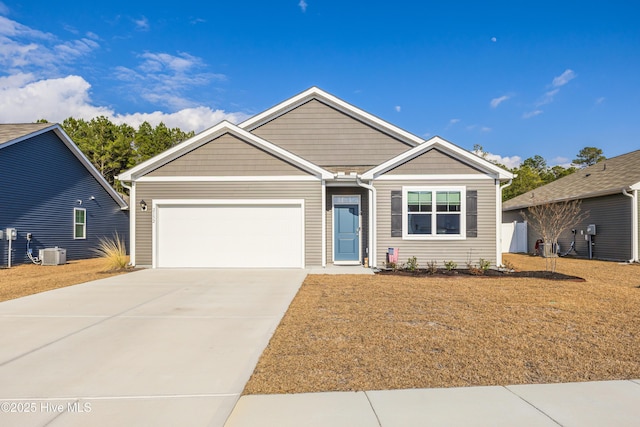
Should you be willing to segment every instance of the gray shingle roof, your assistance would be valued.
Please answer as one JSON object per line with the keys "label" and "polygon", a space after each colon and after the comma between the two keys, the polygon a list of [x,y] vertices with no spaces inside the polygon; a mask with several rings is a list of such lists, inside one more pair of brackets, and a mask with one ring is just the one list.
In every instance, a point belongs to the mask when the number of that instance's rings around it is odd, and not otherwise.
{"label": "gray shingle roof", "polygon": [[538,188],[511,199],[503,203],[503,210],[513,210],[544,203],[587,198],[618,193],[621,193],[623,188],[629,190],[631,186],[640,183],[640,149],[633,152],[605,160]]}
{"label": "gray shingle roof", "polygon": [[55,125],[52,123],[28,123],[26,124],[0,124],[0,145],[14,140]]}

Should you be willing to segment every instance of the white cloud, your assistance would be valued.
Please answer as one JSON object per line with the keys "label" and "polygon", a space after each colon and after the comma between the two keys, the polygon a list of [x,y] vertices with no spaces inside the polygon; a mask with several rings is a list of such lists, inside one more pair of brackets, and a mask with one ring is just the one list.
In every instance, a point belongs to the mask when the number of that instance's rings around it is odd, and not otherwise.
{"label": "white cloud", "polygon": [[447,129],[448,129],[456,124],[460,122],[460,119],[456,118],[452,119],[450,119],[446,128]]}
{"label": "white cloud", "polygon": [[479,129],[483,132],[489,132],[493,130],[490,127],[484,126]]}
{"label": "white cloud", "polygon": [[[68,68],[79,69],[78,63],[100,48],[98,34],[88,32],[84,37],[61,40],[52,34],[36,30],[0,15],[0,117],[3,122],[33,122],[39,119],[45,119],[52,122],[61,122],[69,116],[88,120],[102,115],[118,123],[130,123],[133,127],[146,120],[155,125],[161,121],[172,127],[179,127],[186,131],[192,130],[199,131],[214,125],[224,119],[234,122],[240,122],[248,117],[245,113],[215,110],[189,98],[189,93],[196,99],[203,97],[197,90],[213,81],[225,80],[227,76],[206,72],[207,66],[201,59],[185,53],[172,54],[148,52],[140,55],[140,65],[132,69],[121,67],[104,71],[123,81],[124,85],[113,85],[110,91],[117,92],[121,99],[130,98],[136,100],[145,99],[157,105],[170,107],[170,112],[166,113],[159,111],[149,113],[117,114],[112,106],[94,104],[91,99],[91,84],[77,70],[71,76]],[[136,23],[141,28],[148,27],[148,20],[144,17]],[[0,12],[4,4],[0,2]]]}
{"label": "white cloud", "polygon": [[607,99],[604,97],[600,97],[596,99],[595,104],[598,105],[602,104]]}
{"label": "white cloud", "polygon": [[397,105],[399,106],[396,106],[394,107],[396,112],[401,112],[401,106]]}
{"label": "white cloud", "polygon": [[556,166],[560,166],[566,169],[572,166],[572,163],[570,159],[565,157],[556,157],[549,162],[549,166],[551,167]]}
{"label": "white cloud", "polygon": [[39,119],[44,119],[54,122],[60,122],[70,116],[78,118],[88,118],[103,115],[110,115],[111,111],[105,107],[97,107],[90,104],[89,99],[90,84],[81,77],[77,76],[69,76],[61,78],[34,81],[32,75],[23,74],[14,76],[0,78],[0,107],[3,122],[33,122]]}
{"label": "white cloud", "polygon": [[54,35],[35,30],[0,15],[0,67],[7,73],[23,72],[37,69],[40,75],[51,77],[55,75],[59,69],[99,48],[99,44],[91,38],[84,38],[60,42]]}
{"label": "white cloud", "polygon": [[513,156],[509,157],[509,156],[504,157],[496,154],[489,153],[485,153],[474,151],[474,155],[475,154],[486,159],[487,160],[501,164],[506,166],[506,167],[511,169],[519,166],[522,162],[522,158],[519,156]]}
{"label": "white cloud", "polygon": [[488,153],[486,157],[488,160],[496,162],[504,165],[509,168],[514,168],[519,166],[522,162],[521,156],[513,156],[509,157],[509,156],[504,157],[499,155]]}
{"label": "white cloud", "polygon": [[0,14],[6,15],[9,14],[9,8],[2,2],[0,2]]}
{"label": "white cloud", "polygon": [[165,113],[158,111],[150,113],[137,113],[125,115],[117,115],[112,118],[113,122],[118,124],[125,123],[130,125],[136,128],[145,121],[156,127],[161,121],[170,128],[177,127],[185,131],[193,130],[199,132],[212,126],[224,120],[237,124],[249,118],[249,115],[240,112],[230,113],[220,110],[213,110],[209,107],[199,106],[201,107],[188,108],[172,113]]}
{"label": "white cloud", "polygon": [[497,38],[496,37],[492,37],[491,40],[491,41],[495,43],[496,41],[497,43]]}
{"label": "white cloud", "polygon": [[185,95],[188,91],[198,86],[204,86],[213,81],[226,81],[226,75],[199,71],[206,66],[200,58],[184,53],[173,55],[165,53],[155,53],[147,52],[139,56],[143,61],[134,69],[123,67],[115,67],[115,78],[127,83],[128,91],[152,103],[169,107],[175,109],[194,107],[196,103]]}
{"label": "white cloud", "polygon": [[304,14],[305,13],[308,6],[308,5],[305,0],[300,0],[300,3],[299,1],[298,5]]}
{"label": "white cloud", "polygon": [[147,31],[150,29],[150,25],[147,18],[143,16],[139,19],[135,19],[133,20],[136,26],[136,28],[140,31]]}
{"label": "white cloud", "polygon": [[543,113],[543,111],[541,110],[535,110],[533,111],[524,113],[522,117],[522,118],[527,119],[534,117]]}
{"label": "white cloud", "polygon": [[576,77],[576,76],[575,72],[570,69],[566,69],[561,75],[554,78],[552,82],[552,86],[555,87],[559,87],[563,86]]}
{"label": "white cloud", "polygon": [[490,104],[492,108],[496,108],[503,102],[509,99],[511,97],[507,95],[503,95],[503,96],[496,98],[492,99],[490,102]]}
{"label": "white cloud", "polygon": [[554,90],[547,91],[535,104],[536,107],[552,103],[554,99],[554,96],[558,93],[560,89],[552,89]]}
{"label": "white cloud", "polygon": [[223,110],[215,110],[202,106],[184,109],[171,113],[156,112],[150,113],[117,114],[109,107],[92,105],[89,93],[91,85],[80,76],[69,76],[62,78],[43,80],[35,80],[33,74],[17,74],[9,77],[0,77],[0,106],[3,122],[34,122],[39,119],[45,119],[51,122],[60,122],[69,117],[80,118],[88,120],[98,116],[105,116],[117,124],[126,123],[136,128],[145,120],[155,126],[161,122],[170,127],[178,127],[185,131],[193,130],[198,132],[214,125],[224,119],[237,124],[250,116],[240,112],[227,112]]}

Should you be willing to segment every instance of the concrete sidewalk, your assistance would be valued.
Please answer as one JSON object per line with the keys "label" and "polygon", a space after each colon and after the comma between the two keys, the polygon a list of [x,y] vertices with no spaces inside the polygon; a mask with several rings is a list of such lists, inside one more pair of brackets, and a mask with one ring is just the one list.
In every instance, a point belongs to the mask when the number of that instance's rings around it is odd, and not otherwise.
{"label": "concrete sidewalk", "polygon": [[640,426],[640,380],[630,381],[611,381],[540,385],[518,385],[503,387],[497,386],[438,389],[424,389],[381,391],[316,393],[283,395],[256,395],[242,396],[224,427],[286,427],[290,426],[357,427],[455,426],[563,426],[567,427]]}
{"label": "concrete sidewalk", "polygon": [[136,425],[161,426],[222,426],[234,407],[261,354],[306,275],[304,270],[145,270],[51,291],[0,303],[0,426],[121,426]]}

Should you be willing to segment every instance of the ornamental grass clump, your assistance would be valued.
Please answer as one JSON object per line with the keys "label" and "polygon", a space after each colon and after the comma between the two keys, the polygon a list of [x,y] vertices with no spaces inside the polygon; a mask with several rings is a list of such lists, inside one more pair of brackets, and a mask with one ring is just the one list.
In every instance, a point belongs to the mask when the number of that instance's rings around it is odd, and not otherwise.
{"label": "ornamental grass clump", "polygon": [[123,270],[127,268],[128,266],[129,259],[126,253],[126,244],[124,239],[119,236],[117,232],[116,232],[113,238],[100,238],[99,241],[98,247],[93,249],[93,252],[105,260],[107,271]]}

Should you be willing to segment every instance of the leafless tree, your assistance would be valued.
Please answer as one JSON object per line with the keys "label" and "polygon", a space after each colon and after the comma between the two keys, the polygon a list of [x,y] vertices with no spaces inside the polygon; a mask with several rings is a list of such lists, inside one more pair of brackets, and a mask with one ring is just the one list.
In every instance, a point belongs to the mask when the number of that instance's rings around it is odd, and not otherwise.
{"label": "leafless tree", "polygon": [[530,206],[527,212],[521,212],[522,216],[529,224],[541,237],[544,243],[545,267],[547,271],[555,272],[558,254],[554,249],[562,232],[575,227],[589,216],[589,211],[581,211],[581,200],[566,201],[553,203],[546,203]]}

